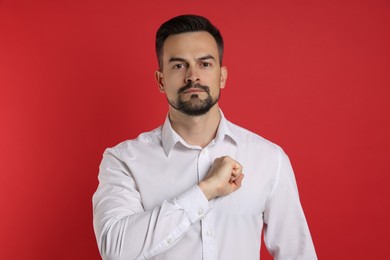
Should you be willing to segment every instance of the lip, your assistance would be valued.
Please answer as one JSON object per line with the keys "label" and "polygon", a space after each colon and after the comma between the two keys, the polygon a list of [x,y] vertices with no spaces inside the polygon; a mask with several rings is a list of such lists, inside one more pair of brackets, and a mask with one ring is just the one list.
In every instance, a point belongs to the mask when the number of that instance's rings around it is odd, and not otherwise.
{"label": "lip", "polygon": [[191,88],[183,92],[186,93],[196,93],[203,92],[205,91],[199,88]]}

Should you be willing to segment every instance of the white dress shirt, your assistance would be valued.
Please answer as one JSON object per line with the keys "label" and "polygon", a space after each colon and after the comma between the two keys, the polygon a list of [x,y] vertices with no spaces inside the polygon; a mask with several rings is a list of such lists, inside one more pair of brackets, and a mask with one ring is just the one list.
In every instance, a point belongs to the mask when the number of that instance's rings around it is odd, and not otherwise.
{"label": "white dress shirt", "polygon": [[[93,197],[94,227],[100,253],[105,260],[130,260],[137,259],[172,260],[256,260],[260,259],[261,232],[264,227],[264,239],[266,246],[275,259],[284,260],[317,259],[311,237],[300,202],[294,175],[288,158],[281,148],[257,135],[227,121],[221,112],[222,116],[215,139],[203,149],[199,146],[189,145],[172,129],[168,117],[162,126],[150,132],[144,133],[134,140],[126,141],[105,151],[100,167],[98,188]],[[206,176],[215,158],[226,155],[232,157],[242,165],[245,176],[241,188],[234,193],[208,201],[197,184]]]}

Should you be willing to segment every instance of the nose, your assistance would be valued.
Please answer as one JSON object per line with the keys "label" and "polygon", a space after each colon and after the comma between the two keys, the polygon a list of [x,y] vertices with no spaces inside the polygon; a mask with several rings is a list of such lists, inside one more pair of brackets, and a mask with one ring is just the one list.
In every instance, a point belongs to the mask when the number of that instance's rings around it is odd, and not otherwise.
{"label": "nose", "polygon": [[196,69],[192,68],[188,68],[186,75],[185,82],[186,83],[195,83],[199,81],[199,79],[200,81],[199,76],[197,72]]}

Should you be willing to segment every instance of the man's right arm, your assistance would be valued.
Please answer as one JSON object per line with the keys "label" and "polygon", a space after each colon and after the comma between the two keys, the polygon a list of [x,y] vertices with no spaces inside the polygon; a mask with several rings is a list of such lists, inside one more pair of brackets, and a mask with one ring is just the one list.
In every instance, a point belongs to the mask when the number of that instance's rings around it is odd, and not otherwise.
{"label": "man's right arm", "polygon": [[[103,259],[145,259],[162,253],[177,243],[189,228],[207,214],[210,210],[208,200],[218,196],[226,195],[238,188],[236,182],[240,184],[239,174],[235,172],[228,178],[229,166],[232,173],[234,164],[225,159],[217,163],[217,159],[205,180],[172,201],[165,201],[159,206],[149,211],[145,211],[142,205],[141,198],[131,173],[127,166],[120,160],[114,149],[107,149],[104,154],[99,173],[99,186],[93,197],[94,221],[94,227],[99,249]],[[228,188],[223,188],[220,182],[224,182]]]}

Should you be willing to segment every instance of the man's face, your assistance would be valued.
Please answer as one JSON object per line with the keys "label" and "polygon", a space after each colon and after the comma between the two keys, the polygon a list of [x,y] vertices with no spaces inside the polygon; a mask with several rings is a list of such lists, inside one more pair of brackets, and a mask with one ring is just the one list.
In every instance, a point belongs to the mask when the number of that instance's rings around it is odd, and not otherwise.
{"label": "man's face", "polygon": [[219,61],[219,54],[216,42],[210,33],[201,31],[202,32],[191,32],[174,35],[169,36],[165,41],[163,46],[162,65],[163,63],[162,71],[156,71],[156,79],[159,85],[160,91],[166,94],[170,106],[188,115],[198,116],[206,113],[217,103],[220,93],[220,89],[224,88],[227,75],[227,71],[225,67],[221,67]]}

